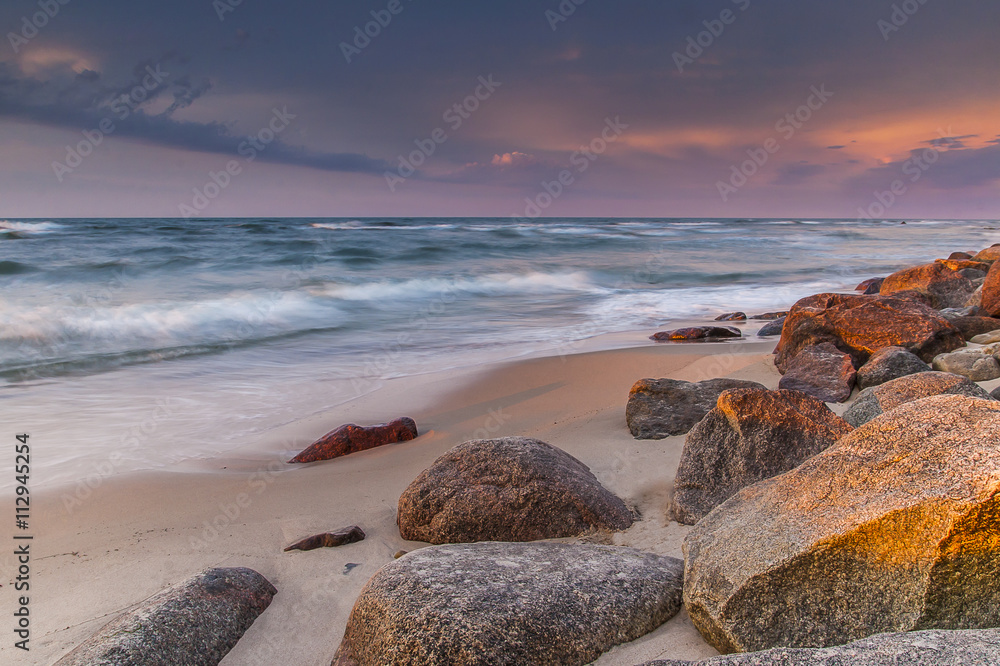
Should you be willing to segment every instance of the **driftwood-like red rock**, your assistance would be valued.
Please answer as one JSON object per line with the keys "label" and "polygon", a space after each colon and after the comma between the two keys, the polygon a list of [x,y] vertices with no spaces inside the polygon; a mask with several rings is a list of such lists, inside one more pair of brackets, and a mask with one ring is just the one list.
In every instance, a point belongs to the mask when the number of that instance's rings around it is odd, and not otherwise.
{"label": "driftwood-like red rock", "polygon": [[327,548],[338,547],[362,541],[366,538],[365,532],[358,526],[346,527],[335,532],[316,535],[297,542],[285,548],[284,553],[295,550],[308,551],[320,548]]}
{"label": "driftwood-like red rock", "polygon": [[659,342],[678,341],[705,340],[735,338],[741,338],[742,334],[739,329],[732,327],[705,326],[707,327],[701,327],[683,328],[670,331],[659,332],[650,337],[650,339]]}
{"label": "driftwood-like red rock", "polygon": [[418,436],[417,426],[412,418],[404,417],[385,424],[367,427],[363,427],[352,424],[344,425],[326,435],[288,462],[292,463],[307,463],[328,460],[385,445],[413,440]]}

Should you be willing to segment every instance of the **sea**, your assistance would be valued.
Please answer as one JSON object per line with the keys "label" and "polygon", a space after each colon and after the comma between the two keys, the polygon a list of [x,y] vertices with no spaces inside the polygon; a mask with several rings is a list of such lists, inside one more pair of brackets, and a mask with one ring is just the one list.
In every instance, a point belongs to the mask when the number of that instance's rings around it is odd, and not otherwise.
{"label": "sea", "polygon": [[[998,221],[747,219],[388,219],[0,219],[0,438],[29,432],[33,445],[32,486],[71,485],[139,470],[171,468],[187,461],[212,459],[270,439],[277,429],[376,391],[393,378],[533,356],[545,356],[648,342],[646,336],[680,322],[705,321],[732,310],[754,313],[785,309],[800,298],[819,292],[851,290],[862,280],[963,250],[976,251],[999,241]],[[14,479],[0,478],[0,492],[9,491]]]}

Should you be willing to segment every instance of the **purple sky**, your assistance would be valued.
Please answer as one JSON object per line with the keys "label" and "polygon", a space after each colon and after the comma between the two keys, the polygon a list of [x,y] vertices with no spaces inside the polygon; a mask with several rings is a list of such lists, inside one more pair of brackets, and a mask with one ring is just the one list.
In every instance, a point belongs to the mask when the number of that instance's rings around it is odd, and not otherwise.
{"label": "purple sky", "polygon": [[477,2],[401,0],[335,2],[206,0],[142,3],[121,0],[7,0],[0,8],[0,133],[0,217],[446,216],[805,217],[1000,218],[1000,43],[995,37],[1000,5],[936,0],[876,1],[682,0],[665,3],[599,0]]}

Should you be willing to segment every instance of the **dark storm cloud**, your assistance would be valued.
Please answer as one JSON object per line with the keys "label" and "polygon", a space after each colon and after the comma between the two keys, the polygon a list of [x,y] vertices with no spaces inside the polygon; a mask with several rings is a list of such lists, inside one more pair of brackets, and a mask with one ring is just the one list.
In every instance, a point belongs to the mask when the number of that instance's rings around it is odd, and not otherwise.
{"label": "dark storm cloud", "polygon": [[[174,75],[175,65],[183,65],[186,60],[174,54],[168,54],[158,60],[145,60],[136,65],[127,81],[110,85],[102,83],[102,75],[91,70],[85,70],[73,77],[55,75],[49,80],[20,76],[8,65],[0,64],[0,117],[15,118],[62,128],[93,131],[109,120],[114,122],[114,135],[166,147],[235,156],[248,137],[236,133],[229,123],[184,121],[172,117],[176,111],[190,106],[211,90],[212,84],[207,79],[194,84],[189,75]],[[317,152],[283,142],[280,137],[275,137],[265,151],[257,151],[261,160],[333,171],[382,173],[386,163],[358,154]],[[151,114],[149,107],[168,94],[173,100],[161,111]]]}
{"label": "dark storm cloud", "polygon": [[[120,137],[194,151],[231,153],[243,138],[230,120],[269,110],[246,108],[247,100],[285,103],[300,116],[298,128],[308,148],[276,143],[260,158],[326,170],[370,173],[383,192],[381,176],[436,128],[444,126],[441,114],[473,91],[478,77],[494,74],[505,86],[443,144],[415,177],[442,197],[462,187],[497,186],[497,200],[509,195],[509,187],[552,177],[535,165],[519,169],[493,165],[492,157],[519,152],[556,162],[592,137],[604,117],[620,115],[631,124],[630,135],[605,167],[602,185],[620,181],[634,199],[697,198],[691,183],[714,182],[749,147],[774,134],[775,122],[802,105],[812,86],[826,85],[837,94],[774,159],[774,184],[865,190],[904,161],[861,174],[861,165],[900,155],[921,143],[913,136],[868,144],[854,140],[879,134],[876,123],[906,127],[949,122],[977,99],[988,109],[1000,81],[1000,43],[993,34],[1000,17],[1000,3],[926,3],[886,40],[878,22],[892,17],[894,0],[844,0],[836,3],[771,0],[675,0],[663,3],[588,0],[555,24],[545,12],[559,11],[560,0],[401,0],[402,10],[355,45],[355,37],[385,11],[389,0],[242,2],[220,18],[210,0],[140,3],[123,0],[71,1],[23,51],[59,46],[92,56],[95,64],[52,94],[53,83],[0,72],[0,114],[24,120],[75,128],[91,127],[107,102],[87,97],[95,86],[127,87],[133,65],[149,53],[178,52],[189,58],[171,87],[120,125]],[[974,151],[960,160],[956,154],[976,137],[956,137],[945,159],[926,177],[946,183],[960,182],[964,171],[991,165],[989,152]],[[35,7],[34,0],[13,0],[0,6],[0,34],[15,27]],[[826,148],[849,153],[839,167],[817,174]],[[685,53],[692,40],[703,44],[680,73],[675,54]],[[976,126],[965,130],[991,137],[997,130]],[[915,117],[928,109],[943,110],[940,117]],[[720,27],[718,22],[727,9],[736,18]],[[358,49],[347,63],[343,43]],[[990,182],[981,172],[972,182]]]}

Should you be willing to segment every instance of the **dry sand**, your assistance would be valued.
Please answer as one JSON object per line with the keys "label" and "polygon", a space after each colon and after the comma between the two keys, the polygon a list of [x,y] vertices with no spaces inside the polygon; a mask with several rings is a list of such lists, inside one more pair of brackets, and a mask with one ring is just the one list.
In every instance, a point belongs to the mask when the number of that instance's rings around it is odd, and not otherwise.
{"label": "dry sand", "polygon": [[[441,454],[467,439],[519,435],[537,437],[569,452],[589,465],[604,485],[640,510],[643,519],[626,532],[613,536],[613,543],[678,557],[688,528],[665,522],[665,512],[684,437],[637,442],[625,426],[624,411],[630,386],[643,377],[667,377],[695,381],[718,377],[748,378],[776,388],[779,377],[771,359],[772,342],[655,345],[520,361],[471,370],[452,371],[390,381],[378,392],[276,432],[264,449],[248,450],[244,455],[181,470],[111,477],[70,511],[64,489],[37,491],[33,498],[32,639],[30,656],[11,647],[11,639],[0,645],[0,663],[50,664],[122,611],[162,589],[210,566],[246,566],[263,573],[280,591],[271,606],[222,664],[274,664],[287,659],[299,666],[328,666],[339,643],[353,602],[367,580],[399,550],[414,550],[425,545],[401,540],[394,521],[397,499],[406,486]],[[282,463],[313,440],[345,422],[376,423],[405,415],[415,418],[422,434],[418,440],[298,468]],[[596,664],[632,666],[654,658],[697,659],[717,654],[698,634],[683,611],[655,633],[605,654]],[[355,524],[367,531],[367,541],[337,549],[284,553],[281,549],[299,538]],[[2,583],[6,609],[13,605],[13,573]],[[1,557],[5,572],[14,571],[11,555]]]}

